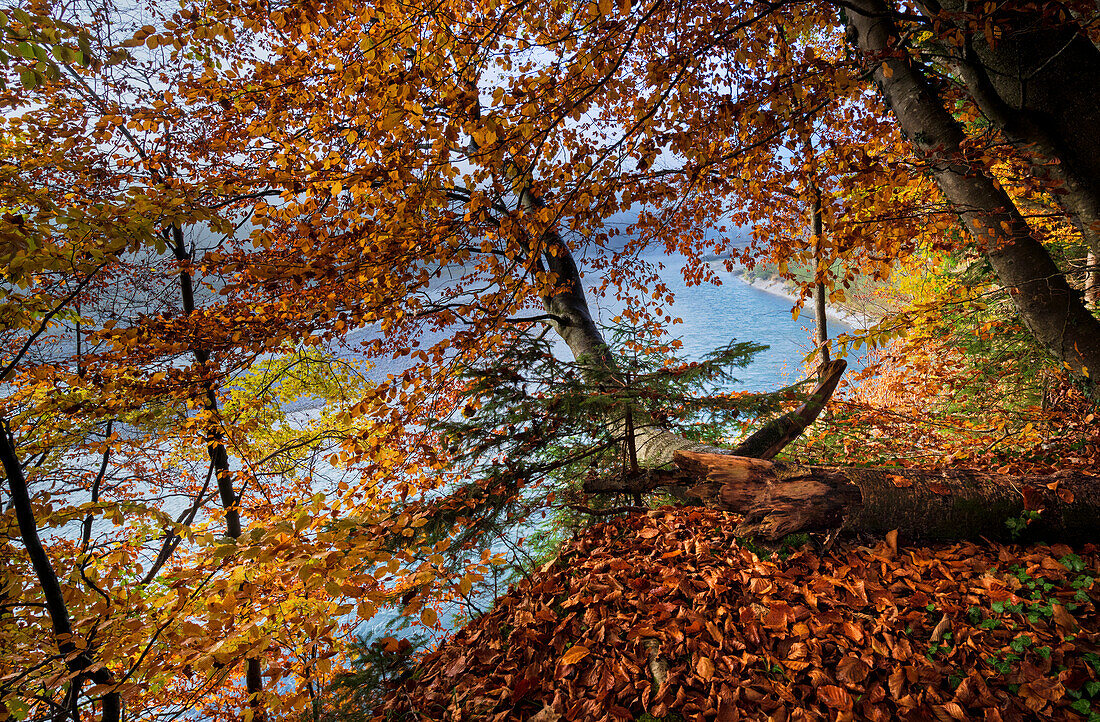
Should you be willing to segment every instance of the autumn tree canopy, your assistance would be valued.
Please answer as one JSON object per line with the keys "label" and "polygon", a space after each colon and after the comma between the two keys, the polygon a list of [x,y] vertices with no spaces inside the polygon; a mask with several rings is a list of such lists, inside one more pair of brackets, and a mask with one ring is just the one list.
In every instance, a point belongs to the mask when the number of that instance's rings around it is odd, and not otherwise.
{"label": "autumn tree canopy", "polygon": [[[1093,3],[895,4],[880,2],[619,2],[243,3],[212,0],[169,7],[26,2],[0,14],[3,122],[0,132],[0,385],[0,449],[6,477],[0,622],[7,645],[0,688],[11,716],[151,717],[199,704],[204,714],[270,719],[307,710],[316,715],[356,623],[390,602],[434,625],[434,597],[466,595],[490,573],[489,548],[454,541],[475,515],[475,499],[455,497],[469,451],[444,445],[428,421],[475,413],[458,369],[525,352],[548,326],[571,348],[575,374],[594,388],[617,372],[612,349],[589,309],[586,289],[627,300],[623,318],[651,348],[667,348],[671,296],[641,252],[661,247],[687,257],[690,283],[716,280],[704,257],[813,268],[811,282],[839,302],[856,277],[887,278],[917,252],[951,252],[983,267],[1036,342],[1084,384],[1100,366],[1100,331],[1065,263],[1100,252],[1100,55]],[[633,453],[642,464],[668,461],[691,442],[649,417],[631,422]],[[335,352],[350,339],[365,360],[401,359],[401,371],[380,379]],[[889,318],[870,332],[882,344],[903,331]],[[292,401],[321,398],[310,418],[289,412]],[[819,207],[823,234],[805,233],[810,205]],[[938,309],[930,304],[901,317],[906,326]],[[738,244],[735,229],[751,229],[752,245]],[[625,230],[607,222],[622,213],[633,219]]]}

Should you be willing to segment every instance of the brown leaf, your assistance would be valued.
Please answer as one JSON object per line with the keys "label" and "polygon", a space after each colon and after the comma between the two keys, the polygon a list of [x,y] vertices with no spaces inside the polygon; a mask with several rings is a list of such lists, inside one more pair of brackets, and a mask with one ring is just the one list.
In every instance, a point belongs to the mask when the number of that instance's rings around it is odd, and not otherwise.
{"label": "brown leaf", "polygon": [[1065,694],[1065,689],[1061,683],[1055,679],[1047,677],[1041,677],[1019,686],[1019,694],[1026,699],[1030,697],[1034,697],[1046,701],[1054,702],[1062,698]]}
{"label": "brown leaf", "polygon": [[1056,491],[1059,498],[1065,503],[1069,504],[1073,503],[1075,497],[1073,493],[1070,489],[1065,488],[1061,488]]}
{"label": "brown leaf", "polygon": [[1043,493],[1037,488],[1030,485],[1024,485],[1022,491],[1025,510],[1030,511],[1041,510],[1043,507]]}
{"label": "brown leaf", "polygon": [[912,481],[902,476],[894,475],[887,475],[888,480],[892,482],[895,487],[902,488],[907,488],[913,485]]}
{"label": "brown leaf", "polygon": [[1052,613],[1053,619],[1058,628],[1067,631],[1075,631],[1078,627],[1077,619],[1063,606],[1059,604],[1055,604],[1052,608]]}
{"label": "brown leaf", "polygon": [[944,614],[942,618],[934,629],[930,638],[930,642],[941,642],[946,633],[951,630],[951,624],[947,614]]}
{"label": "brown leaf", "polygon": [[559,722],[562,718],[551,706],[547,705],[536,714],[529,719],[529,722]]}
{"label": "brown leaf", "polygon": [[898,553],[898,529],[890,530],[886,535],[886,542],[894,556]]}
{"label": "brown leaf", "polygon": [[946,704],[933,706],[933,712],[937,719],[946,722],[958,721],[963,722],[969,719],[966,714],[964,709],[958,704],[954,702],[947,702]]}
{"label": "brown leaf", "polygon": [[870,666],[857,657],[853,656],[846,656],[837,665],[836,671],[838,680],[853,684],[859,684],[863,682],[870,672]]}
{"label": "brown leaf", "polygon": [[791,612],[790,608],[786,603],[780,602],[775,602],[770,607],[763,621],[764,627],[778,631],[785,631],[787,628],[787,621]]}
{"label": "brown leaf", "polygon": [[949,487],[941,482],[931,482],[926,486],[929,490],[938,495],[948,495],[951,491]]}
{"label": "brown leaf", "polygon": [[710,621],[706,621],[706,628],[712,639],[721,647],[724,645],[724,636],[715,624]]}
{"label": "brown leaf", "polygon": [[901,699],[904,695],[907,679],[904,670],[900,666],[895,668],[893,672],[889,675],[888,683],[891,695],[896,700]]}
{"label": "brown leaf", "polygon": [[851,696],[847,691],[840,687],[835,685],[824,685],[817,690],[818,696],[824,704],[835,709],[846,710],[852,708],[853,700]]}
{"label": "brown leaf", "polygon": [[857,643],[862,643],[864,638],[864,633],[861,627],[852,621],[844,621],[841,625],[841,629],[845,636]]}

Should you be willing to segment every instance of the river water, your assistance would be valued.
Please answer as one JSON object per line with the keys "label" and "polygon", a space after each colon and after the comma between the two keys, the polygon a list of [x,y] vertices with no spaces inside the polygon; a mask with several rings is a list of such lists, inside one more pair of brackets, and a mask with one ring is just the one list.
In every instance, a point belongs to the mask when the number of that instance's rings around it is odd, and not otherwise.
{"label": "river water", "polygon": [[[813,348],[812,340],[814,323],[812,308],[804,308],[798,319],[792,317],[793,301],[787,297],[745,282],[739,267],[728,273],[719,263],[711,264],[722,284],[705,283],[688,287],[681,272],[687,259],[677,255],[669,256],[662,253],[641,258],[656,267],[659,261],[664,267],[658,271],[660,279],[675,296],[675,303],[661,306],[670,315],[683,321],[668,327],[669,339],[679,339],[683,345],[679,354],[689,360],[697,360],[709,352],[737,340],[767,345],[768,349],[757,354],[749,366],[734,372],[738,380],[729,389],[760,392],[774,390],[805,377],[804,360]],[[592,292],[598,280],[587,276],[585,280],[591,312],[601,326],[611,326],[613,318],[623,310],[622,304],[596,298]],[[379,361],[368,375],[379,380],[404,369],[401,359]],[[857,330],[844,320],[830,314],[828,325],[830,338]],[[366,329],[350,333],[346,349],[354,349],[359,342],[376,337],[376,332]],[[557,338],[556,351],[562,358],[571,359],[568,349]],[[849,358],[849,375],[864,366],[859,358]],[[424,338],[420,344],[425,347],[438,338]],[[354,358],[354,353],[341,350],[339,354]]]}
{"label": "river water", "polygon": [[[691,361],[734,340],[766,344],[768,349],[756,355],[750,365],[734,372],[739,382],[731,387],[737,390],[770,391],[804,378],[803,360],[813,349],[814,320],[812,308],[804,309],[797,320],[792,317],[792,300],[744,282],[739,267],[731,273],[719,268],[717,274],[723,285],[705,283],[689,287],[680,272],[685,258],[660,256],[665,268],[659,272],[662,280],[677,298],[666,310],[670,315],[682,319],[682,323],[670,326],[670,336],[683,342],[681,353]],[[856,331],[850,324],[831,316],[827,325],[831,337]],[[613,307],[602,308],[593,309],[605,323],[621,309]],[[863,368],[859,358],[849,360],[851,369]]]}

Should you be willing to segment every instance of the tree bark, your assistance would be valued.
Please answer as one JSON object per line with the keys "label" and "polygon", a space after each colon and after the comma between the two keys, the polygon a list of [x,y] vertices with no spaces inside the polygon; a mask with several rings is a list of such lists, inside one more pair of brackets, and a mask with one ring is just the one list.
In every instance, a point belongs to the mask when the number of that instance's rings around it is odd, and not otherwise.
{"label": "tree bark", "polygon": [[[1095,542],[1100,509],[1100,478],[1065,472],[1046,476],[1017,477],[966,470],[929,471],[898,468],[807,467],[742,457],[679,451],[675,455],[676,463],[695,484],[687,492],[708,506],[744,514],[738,533],[776,540],[790,533],[843,529],[881,535],[896,529],[902,537],[912,540],[1011,539],[1015,530],[1019,539],[1055,539],[1069,543]],[[1033,520],[1028,512],[1039,512]]]}
{"label": "tree bark", "polygon": [[[1094,225],[1100,220],[1100,135],[1100,50],[1090,41],[1068,8],[1060,3],[1036,4],[1020,0],[999,3],[990,11],[963,0],[942,0],[941,18],[954,23],[964,33],[971,65],[980,71],[985,86],[1008,116],[1009,122],[1025,129],[1025,139],[1043,146],[1043,154],[1054,162],[1049,169],[1068,178],[1069,201],[1083,201]],[[1093,243],[1100,237],[1100,227],[1092,225],[1089,247],[1099,250]],[[975,19],[981,24],[977,30],[968,26]],[[966,79],[968,90],[973,90],[970,79]]]}
{"label": "tree bark", "polygon": [[833,394],[847,365],[845,359],[836,359],[822,366],[820,373],[820,381],[804,403],[795,410],[772,421],[742,441],[733,449],[721,452],[732,455],[751,457],[761,459],[772,459],[785,447],[804,432],[822,412]]}
{"label": "tree bark", "polygon": [[915,149],[925,159],[936,182],[1010,294],[1022,320],[1039,342],[1077,376],[1086,380],[1100,369],[1100,323],[1085,307],[1078,292],[1073,290],[1004,190],[985,169],[980,158],[968,155],[964,150],[965,135],[903,49],[896,48],[897,33],[883,0],[856,0],[847,7],[851,34],[873,67],[875,81]]}
{"label": "tree bark", "polygon": [[[73,675],[66,698],[71,709],[76,709],[82,684],[86,678],[98,684],[109,685],[115,683],[110,670],[101,666],[95,670],[95,649],[84,639],[79,640],[74,631],[60,581],[39,537],[29,490],[7,421],[0,417],[0,463],[7,478],[12,507],[15,512],[21,537],[42,590],[59,655]],[[121,695],[115,690],[102,696],[102,722],[120,722],[122,704]]]}

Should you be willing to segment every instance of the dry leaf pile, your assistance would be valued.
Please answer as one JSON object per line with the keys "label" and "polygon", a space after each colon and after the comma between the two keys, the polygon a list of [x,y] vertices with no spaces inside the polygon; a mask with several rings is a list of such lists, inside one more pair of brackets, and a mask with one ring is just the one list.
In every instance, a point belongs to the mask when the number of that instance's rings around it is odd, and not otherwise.
{"label": "dry leaf pile", "polygon": [[898,548],[894,537],[875,546],[840,545],[821,555],[809,543],[786,558],[745,548],[731,534],[735,517],[702,508],[668,508],[596,525],[574,541],[561,557],[499,600],[495,608],[424,659],[413,675],[388,695],[385,712],[416,712],[411,718],[439,720],[636,720],[640,719],[931,720],[1100,719],[1100,667],[1096,578],[1100,578],[1100,554],[1095,547],[975,545]]}

